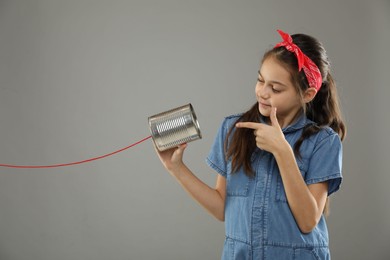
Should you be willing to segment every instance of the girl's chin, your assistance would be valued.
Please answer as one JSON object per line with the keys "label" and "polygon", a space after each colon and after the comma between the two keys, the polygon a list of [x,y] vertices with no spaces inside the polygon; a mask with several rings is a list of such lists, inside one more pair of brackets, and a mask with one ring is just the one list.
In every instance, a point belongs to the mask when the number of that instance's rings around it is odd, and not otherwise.
{"label": "girl's chin", "polygon": [[265,117],[270,117],[270,113],[266,113],[260,112],[261,115]]}
{"label": "girl's chin", "polygon": [[271,112],[271,107],[269,107],[259,106],[259,111],[261,115],[265,117],[269,117]]}

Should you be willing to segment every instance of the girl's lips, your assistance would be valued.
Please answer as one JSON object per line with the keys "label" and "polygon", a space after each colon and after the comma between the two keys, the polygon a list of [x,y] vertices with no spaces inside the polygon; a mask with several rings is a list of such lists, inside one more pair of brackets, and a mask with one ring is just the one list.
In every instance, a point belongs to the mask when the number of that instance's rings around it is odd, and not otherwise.
{"label": "girl's lips", "polygon": [[271,105],[260,102],[259,103],[260,105],[264,107],[270,107]]}

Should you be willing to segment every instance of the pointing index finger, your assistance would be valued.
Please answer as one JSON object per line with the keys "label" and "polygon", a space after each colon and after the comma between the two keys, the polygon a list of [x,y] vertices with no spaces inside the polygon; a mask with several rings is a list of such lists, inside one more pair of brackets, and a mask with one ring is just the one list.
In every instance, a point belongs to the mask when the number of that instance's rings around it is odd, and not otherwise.
{"label": "pointing index finger", "polygon": [[260,123],[250,122],[238,122],[240,123],[236,123],[236,127],[238,128],[242,128],[257,129],[259,128],[261,124]]}

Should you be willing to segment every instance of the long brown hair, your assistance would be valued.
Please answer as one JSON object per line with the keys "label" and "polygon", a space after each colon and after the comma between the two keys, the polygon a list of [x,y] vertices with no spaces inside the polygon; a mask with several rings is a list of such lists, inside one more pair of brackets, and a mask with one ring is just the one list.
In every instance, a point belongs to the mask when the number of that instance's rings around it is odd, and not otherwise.
{"label": "long brown hair", "polygon": [[[318,67],[321,73],[323,80],[322,86],[312,101],[306,104],[303,101],[303,94],[309,86],[304,71],[299,72],[298,67],[297,60],[294,54],[282,47],[274,48],[266,52],[263,57],[262,63],[269,57],[276,58],[290,73],[292,82],[302,99],[302,108],[308,119],[313,121],[317,124],[308,125],[304,128],[301,136],[295,144],[294,149],[296,156],[300,156],[299,150],[302,143],[305,139],[319,131],[323,127],[328,126],[332,128],[340,137],[342,141],[346,134],[346,127],[342,119],[335,82],[330,73],[330,64],[325,50],[321,43],[316,39],[310,36],[303,34],[292,35],[293,41]],[[242,167],[248,176],[254,176],[255,173],[251,165],[251,156],[256,147],[255,138],[253,134],[253,130],[244,128],[235,128],[234,123],[228,133],[225,143],[225,149],[226,157],[232,159],[232,171],[236,172]],[[257,102],[236,121],[244,121],[259,122],[260,116]]]}

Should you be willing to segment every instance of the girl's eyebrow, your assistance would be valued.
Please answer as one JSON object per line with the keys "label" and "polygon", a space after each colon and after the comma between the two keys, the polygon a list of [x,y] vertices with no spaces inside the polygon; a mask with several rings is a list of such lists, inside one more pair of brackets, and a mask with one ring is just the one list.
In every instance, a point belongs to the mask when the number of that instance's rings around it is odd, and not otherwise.
{"label": "girl's eyebrow", "polygon": [[[283,83],[275,80],[271,80],[273,81],[270,81],[270,83],[277,84],[283,87],[287,87],[288,86]],[[264,77],[261,75],[260,69],[258,72],[258,76],[262,78]]]}

